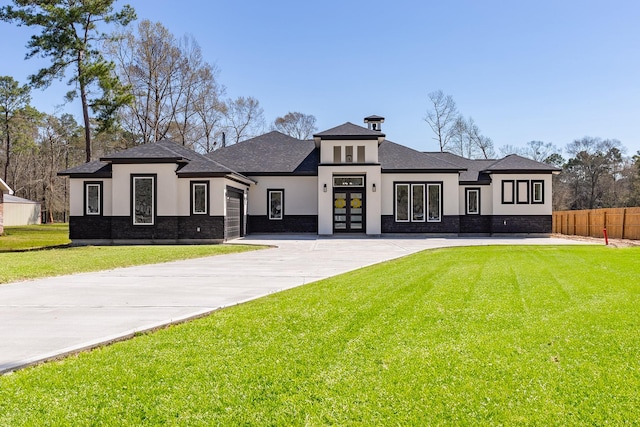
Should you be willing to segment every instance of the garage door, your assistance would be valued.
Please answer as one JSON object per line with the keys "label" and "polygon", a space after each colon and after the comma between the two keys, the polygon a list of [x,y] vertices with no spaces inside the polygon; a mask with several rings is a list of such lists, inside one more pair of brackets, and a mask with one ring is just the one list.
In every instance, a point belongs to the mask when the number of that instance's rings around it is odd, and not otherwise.
{"label": "garage door", "polygon": [[234,192],[228,192],[227,201],[227,209],[225,221],[225,240],[235,239],[241,237],[241,195]]}

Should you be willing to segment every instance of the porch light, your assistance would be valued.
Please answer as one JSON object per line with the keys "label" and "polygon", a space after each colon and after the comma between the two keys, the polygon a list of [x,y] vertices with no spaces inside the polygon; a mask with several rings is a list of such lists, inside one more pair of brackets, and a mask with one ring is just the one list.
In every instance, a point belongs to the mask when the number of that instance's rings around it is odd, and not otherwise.
{"label": "porch light", "polygon": [[372,191],[375,192],[376,192],[376,185],[374,182],[372,185]]}
{"label": "porch light", "polygon": [[327,186],[326,182],[323,186],[323,191],[326,192],[327,192]]}

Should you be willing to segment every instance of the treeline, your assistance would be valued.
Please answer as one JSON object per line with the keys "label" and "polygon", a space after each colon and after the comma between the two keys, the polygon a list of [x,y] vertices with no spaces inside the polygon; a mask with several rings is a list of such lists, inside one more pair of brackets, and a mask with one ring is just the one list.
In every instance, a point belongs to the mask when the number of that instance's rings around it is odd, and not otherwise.
{"label": "treeline", "polygon": [[[508,145],[499,148],[500,156],[516,154],[555,166],[561,169],[561,173],[554,176],[553,203],[553,210],[573,210],[618,207],[640,206],[640,151],[631,156],[625,155],[626,149],[619,140],[586,137],[569,142],[563,150],[552,143],[539,141],[530,141],[523,147]],[[496,156],[492,140],[481,134],[478,127],[470,116],[467,120],[459,113],[452,97],[439,90],[428,94],[429,108],[424,119],[433,132],[439,151],[447,151],[468,158],[490,159]]]}
{"label": "treeline", "polygon": [[[86,0],[82,2],[56,1],[44,4],[14,1],[12,5],[0,7],[0,20],[32,27],[38,31],[27,43],[27,58],[37,56],[50,59],[50,66],[36,71],[24,85],[9,76],[0,76],[0,160],[1,176],[15,191],[16,195],[41,202],[46,221],[65,220],[69,194],[66,180],[56,176],[57,172],[115,151],[168,138],[200,152],[206,152],[262,134],[266,128],[263,110],[258,100],[250,96],[227,98],[225,86],[219,82],[217,67],[205,61],[198,43],[191,37],[176,37],[161,24],[144,20],[133,26],[135,11],[128,5],[114,11],[113,0]],[[32,89],[47,87],[53,80],[65,79],[71,89],[65,98],[67,102],[79,101],[82,108],[82,124],[69,114],[46,114],[35,109],[31,104]],[[315,116],[291,112],[274,120],[270,127],[299,138],[309,138],[315,130]],[[119,24],[117,33],[105,34],[102,27],[107,23]]]}

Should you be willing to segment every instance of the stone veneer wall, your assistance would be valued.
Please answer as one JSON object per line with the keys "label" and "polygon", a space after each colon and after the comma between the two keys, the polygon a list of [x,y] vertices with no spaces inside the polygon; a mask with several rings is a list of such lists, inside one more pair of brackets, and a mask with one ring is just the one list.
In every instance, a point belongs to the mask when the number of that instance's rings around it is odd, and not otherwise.
{"label": "stone veneer wall", "polygon": [[94,239],[105,240],[224,240],[224,216],[181,216],[156,217],[155,225],[146,226],[142,225],[133,226],[131,217],[74,216],[70,217],[70,240],[89,240]]}
{"label": "stone veneer wall", "polygon": [[423,233],[446,234],[458,234],[460,231],[460,216],[443,216],[441,222],[396,222],[394,216],[390,215],[383,215],[382,218],[381,228],[382,233]]}
{"label": "stone veneer wall", "polygon": [[318,217],[315,215],[284,215],[283,220],[269,220],[267,216],[250,215],[247,219],[247,233],[318,233]]}
{"label": "stone veneer wall", "polygon": [[552,215],[522,215],[518,216],[514,215],[495,215],[491,217],[491,234],[500,234],[504,233],[511,234],[551,234],[552,230]]}

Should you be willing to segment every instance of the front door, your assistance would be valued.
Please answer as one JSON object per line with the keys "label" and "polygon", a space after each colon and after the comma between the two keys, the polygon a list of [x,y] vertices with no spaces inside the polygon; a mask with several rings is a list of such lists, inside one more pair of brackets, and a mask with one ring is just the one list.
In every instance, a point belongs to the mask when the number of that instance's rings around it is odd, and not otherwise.
{"label": "front door", "polygon": [[365,232],[365,215],[364,188],[358,189],[350,189],[336,188],[334,191],[334,232]]}

